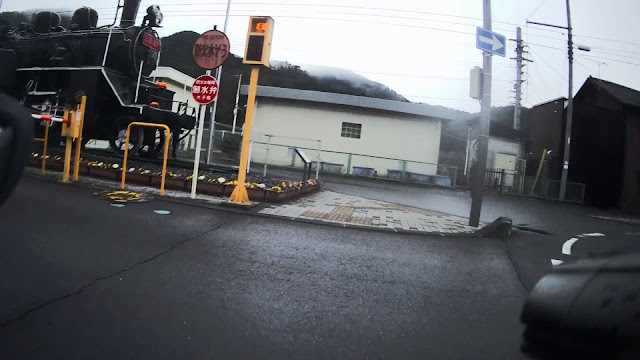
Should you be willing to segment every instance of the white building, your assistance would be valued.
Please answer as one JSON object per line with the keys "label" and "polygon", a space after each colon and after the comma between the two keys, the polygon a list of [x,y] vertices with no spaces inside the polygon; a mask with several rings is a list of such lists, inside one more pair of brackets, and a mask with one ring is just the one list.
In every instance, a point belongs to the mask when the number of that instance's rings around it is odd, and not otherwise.
{"label": "white building", "polygon": [[[496,122],[491,122],[486,165],[487,170],[499,172],[504,169],[507,175],[505,186],[513,186],[513,174],[517,172],[523,158],[524,143],[526,136],[523,132],[514,129],[510,126]],[[471,131],[468,168],[470,168],[477,157],[477,141],[479,130],[478,123],[478,119],[474,119],[467,122],[471,127]]]}
{"label": "white building", "polygon": [[[198,108],[198,104],[193,98],[191,92],[191,88],[196,79],[173,68],[164,66],[158,66],[149,76],[157,82],[161,81],[167,83],[167,89],[174,92],[172,111],[179,112],[179,106],[178,102],[187,103],[188,107],[187,113],[190,114],[193,110]],[[195,149],[196,139],[196,131],[194,130],[181,142],[180,149]]]}
{"label": "white building", "polygon": [[187,102],[188,106],[197,108],[197,104],[191,94],[191,87],[195,80],[194,78],[171,67],[160,66],[151,73],[151,79],[155,79],[156,83],[160,81],[167,83],[167,89],[175,92],[174,98],[173,111],[178,111],[178,104],[175,102]]}
{"label": "white building", "polygon": [[[302,148],[313,161],[317,160],[318,146],[322,148],[320,158],[325,167],[332,165],[333,170],[352,174],[360,168],[374,168],[378,176],[386,176],[389,170],[400,170],[429,175],[436,175],[440,144],[441,122],[454,120],[458,113],[453,110],[419,104],[331,93],[283,88],[259,86],[257,92],[251,159],[255,163],[264,163],[266,156],[266,142],[270,142],[267,163],[288,166],[293,163],[300,164],[293,152],[294,147]],[[247,94],[248,86],[242,86],[242,94]]]}

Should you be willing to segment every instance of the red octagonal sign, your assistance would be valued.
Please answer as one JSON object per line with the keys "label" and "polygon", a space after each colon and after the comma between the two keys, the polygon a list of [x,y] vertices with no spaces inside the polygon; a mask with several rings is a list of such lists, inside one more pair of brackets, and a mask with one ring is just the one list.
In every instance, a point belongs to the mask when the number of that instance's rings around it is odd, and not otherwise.
{"label": "red octagonal sign", "polygon": [[192,95],[196,102],[202,104],[206,104],[210,103],[215,100],[218,94],[219,90],[218,83],[214,77],[210,75],[200,75],[195,81],[191,89]]}

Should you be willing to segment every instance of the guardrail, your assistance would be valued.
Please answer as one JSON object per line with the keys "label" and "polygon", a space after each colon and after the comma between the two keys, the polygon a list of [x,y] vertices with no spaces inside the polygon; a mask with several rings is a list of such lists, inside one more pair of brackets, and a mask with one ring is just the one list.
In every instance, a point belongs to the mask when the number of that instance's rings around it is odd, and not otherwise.
{"label": "guardrail", "polygon": [[[542,177],[524,176],[514,171],[499,169],[487,169],[485,176],[485,187],[496,191],[502,194],[508,194],[539,198],[549,200],[560,200],[560,180],[555,180]],[[565,198],[563,201],[567,202],[584,203],[584,199],[586,188],[585,184],[573,182],[567,182]]]}

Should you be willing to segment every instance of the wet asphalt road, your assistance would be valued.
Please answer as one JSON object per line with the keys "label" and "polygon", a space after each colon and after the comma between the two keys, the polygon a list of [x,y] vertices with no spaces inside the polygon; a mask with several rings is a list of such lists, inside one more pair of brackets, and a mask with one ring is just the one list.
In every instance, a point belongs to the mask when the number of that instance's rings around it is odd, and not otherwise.
{"label": "wet asphalt road", "polygon": [[[640,251],[640,226],[594,218],[588,215],[602,215],[618,217],[627,215],[576,204],[567,204],[515,196],[501,195],[486,192],[484,198],[481,216],[482,221],[490,222],[502,216],[511,217],[515,225],[531,230],[545,232],[545,236],[531,231],[515,231],[513,235],[507,242],[507,249],[520,278],[526,289],[530,290],[542,276],[552,270],[551,258],[567,262],[583,257],[621,252]],[[325,189],[331,191],[397,203],[468,217],[471,203],[470,195],[467,191],[446,189],[434,187],[415,187],[387,181],[376,181],[354,178],[330,178],[325,178]],[[599,233],[605,235],[596,237],[581,237],[573,244],[571,254],[562,254],[562,246],[568,240],[584,233]]]}
{"label": "wet asphalt road", "polygon": [[[474,238],[439,238],[338,228],[218,211],[157,200],[116,208],[92,196],[91,190],[25,177],[13,197],[0,211],[0,359],[48,358],[53,359],[90,358],[94,359],[137,358],[169,359],[216,358],[379,358],[520,359],[519,345],[522,328],[518,318],[526,293],[514,269],[507,245],[502,240]],[[153,213],[159,209],[172,211],[168,216]]]}
{"label": "wet asphalt road", "polygon": [[[482,205],[481,222],[491,222],[502,216],[511,217],[514,225],[563,237],[588,232],[605,231],[612,234],[640,231],[640,227],[591,218],[590,215],[622,216],[605,210],[572,203],[563,203],[511,195],[501,195],[486,190]],[[437,187],[432,186],[428,187],[390,181],[357,177],[334,176],[320,173],[320,179],[325,182],[324,189],[337,192],[416,207],[429,210],[433,210],[468,218],[470,212],[471,198],[468,190]],[[267,175],[288,178],[297,178],[301,175],[293,171],[270,169]]]}
{"label": "wet asphalt road", "polygon": [[[509,195],[502,195],[486,192],[482,203],[481,221],[490,222],[502,216],[506,216],[512,218],[514,225],[524,226],[554,234],[571,234],[584,231],[591,231],[589,223],[594,219],[587,215],[598,215],[607,213],[599,209],[582,206],[577,204],[561,203]],[[393,182],[386,181],[369,182],[365,180],[338,179],[328,178],[324,189],[342,193],[355,195],[443,212],[468,218],[471,204],[471,198],[468,191],[433,187],[425,187],[409,186]],[[604,224],[610,224],[610,221],[603,221]]]}

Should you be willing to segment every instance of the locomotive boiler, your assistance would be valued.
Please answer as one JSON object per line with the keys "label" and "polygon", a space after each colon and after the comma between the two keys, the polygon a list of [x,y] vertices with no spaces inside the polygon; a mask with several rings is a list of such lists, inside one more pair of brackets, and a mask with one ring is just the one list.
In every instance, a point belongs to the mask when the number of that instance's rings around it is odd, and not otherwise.
{"label": "locomotive boiler", "polygon": [[[83,139],[84,143],[91,139],[108,140],[111,148],[119,154],[124,150],[124,135],[129,122],[138,121],[165,124],[171,128],[174,153],[179,140],[188,134],[196,123],[194,109],[188,107],[186,103],[173,102],[174,93],[160,83],[154,83],[149,76],[158,64],[161,48],[161,41],[155,29],[161,25],[163,17],[158,6],[149,6],[141,24],[134,24],[141,0],[123,0],[120,23],[97,27],[98,13],[93,9],[84,7],[74,11],[69,28],[61,27],[61,17],[56,12],[42,11],[34,14],[30,24],[22,24],[16,28],[0,27],[0,45],[2,61],[15,63],[17,70],[8,91],[36,114],[60,116],[65,108],[73,107],[83,95],[87,96]],[[148,128],[133,127],[131,135],[130,153],[138,153],[153,157],[160,153],[164,145],[164,131]]]}

